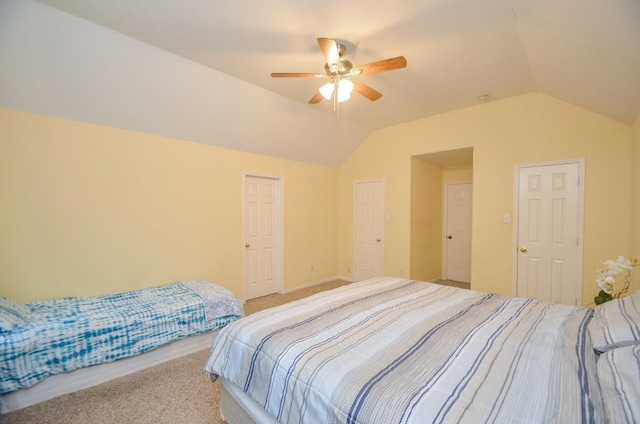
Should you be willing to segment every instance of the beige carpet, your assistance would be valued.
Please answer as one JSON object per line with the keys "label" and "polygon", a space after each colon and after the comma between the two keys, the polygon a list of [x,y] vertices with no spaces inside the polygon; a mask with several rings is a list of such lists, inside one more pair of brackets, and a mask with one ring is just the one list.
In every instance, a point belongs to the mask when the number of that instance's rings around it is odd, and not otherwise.
{"label": "beige carpet", "polygon": [[[219,414],[220,386],[219,382],[211,383],[203,368],[209,353],[207,349],[91,388],[59,397],[0,417],[0,424],[34,423],[62,423],[66,424],[115,423],[157,424],[166,423],[214,424],[223,423]],[[246,314],[278,305],[346,284],[344,281],[333,281],[316,286],[281,295],[277,294],[247,301],[245,305]]]}

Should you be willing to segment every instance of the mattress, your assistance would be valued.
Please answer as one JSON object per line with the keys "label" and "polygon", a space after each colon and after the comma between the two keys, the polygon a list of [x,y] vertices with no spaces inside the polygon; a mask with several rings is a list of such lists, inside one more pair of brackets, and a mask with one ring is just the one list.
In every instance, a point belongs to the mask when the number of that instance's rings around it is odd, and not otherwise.
{"label": "mattress", "polygon": [[222,327],[244,315],[242,304],[233,293],[219,286],[203,281],[187,281],[111,295],[80,298],[67,298],[27,303],[24,324],[0,333],[0,394],[5,394],[34,385],[48,376],[144,353],[175,340],[204,333]]}
{"label": "mattress", "polygon": [[562,305],[531,299],[514,298],[395,278],[380,278],[353,284],[251,315],[222,329],[205,368],[214,378],[218,376],[231,383],[278,422],[366,423],[485,422],[521,423],[558,422],[564,423],[603,422],[603,408],[596,370],[596,357],[587,328],[593,316],[593,309]]}

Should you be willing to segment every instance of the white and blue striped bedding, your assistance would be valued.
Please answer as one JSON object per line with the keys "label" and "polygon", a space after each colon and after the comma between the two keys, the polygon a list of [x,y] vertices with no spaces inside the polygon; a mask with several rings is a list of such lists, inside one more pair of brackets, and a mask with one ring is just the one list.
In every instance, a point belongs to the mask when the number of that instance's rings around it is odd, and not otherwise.
{"label": "white and blue striped bedding", "polygon": [[607,419],[609,423],[632,424],[640,422],[640,343],[609,350],[605,352],[599,357],[597,366],[598,376],[600,382]]}
{"label": "white and blue striped bedding", "polygon": [[625,346],[640,344],[640,290],[634,294],[601,304],[594,308],[594,317],[589,329],[595,349],[600,352],[603,352]]}
{"label": "white and blue striped bedding", "polygon": [[242,304],[233,293],[221,287],[203,281],[187,281],[111,295],[81,298],[67,298],[28,303],[25,326],[5,332],[0,332],[0,394],[6,394],[32,385],[51,375],[143,353],[161,345],[192,335],[201,334],[226,325],[244,315]]}
{"label": "white and blue striped bedding", "polygon": [[554,304],[530,299],[513,298],[394,278],[384,278],[360,282],[251,315],[228,326],[219,334],[205,368],[213,376],[221,376],[240,388],[282,423],[528,423],[603,423],[602,400],[596,375],[596,358],[587,328],[593,313],[591,309]]}

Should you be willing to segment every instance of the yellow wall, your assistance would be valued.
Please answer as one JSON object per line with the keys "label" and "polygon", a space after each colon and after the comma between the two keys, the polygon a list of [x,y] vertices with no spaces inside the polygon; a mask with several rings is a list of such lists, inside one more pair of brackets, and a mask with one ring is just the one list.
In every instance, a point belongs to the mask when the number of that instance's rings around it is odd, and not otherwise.
{"label": "yellow wall", "polygon": [[443,168],[439,166],[417,158],[411,158],[411,213],[410,217],[411,241],[410,275],[404,274],[410,278],[425,281],[431,281],[442,277],[442,245],[441,241],[442,233],[442,217],[443,201],[442,182]]}
{"label": "yellow wall", "polygon": [[464,165],[448,166],[443,168],[443,183],[464,182],[473,182],[473,164],[466,164]]}
{"label": "yellow wall", "polygon": [[512,294],[512,266],[513,226],[502,222],[503,214],[513,212],[514,164],[581,157],[586,159],[585,228],[583,275],[583,303],[589,304],[596,292],[594,276],[603,261],[630,249],[631,139],[631,128],[617,122],[542,94],[534,93],[488,103],[375,131],[351,156],[340,169],[340,273],[352,265],[352,185],[354,180],[381,178],[385,180],[385,212],[394,218],[385,224],[385,270],[387,275],[397,275],[400,267],[408,268],[410,261],[410,207],[411,157],[433,152],[470,147],[474,148],[473,178],[474,188],[472,246],[472,289],[507,294]]}
{"label": "yellow wall", "polygon": [[445,212],[446,184],[456,182],[473,182],[473,164],[443,166],[431,163],[427,156],[411,157],[410,226],[410,275],[404,274],[410,278],[425,281],[433,281],[444,277],[446,245],[445,234]]}
{"label": "yellow wall", "polygon": [[116,292],[192,278],[207,279],[229,288],[242,297],[242,173],[249,172],[283,177],[285,194],[285,290],[341,275],[351,277],[353,181],[382,178],[385,182],[385,214],[392,218],[385,222],[385,275],[398,275],[401,267],[409,277],[417,257],[412,257],[411,220],[411,157],[451,149],[474,147],[474,169],[442,171],[442,181],[474,178],[472,277],[473,289],[511,294],[513,226],[501,223],[503,213],[512,213],[514,164],[575,157],[586,157],[585,229],[583,279],[583,302],[588,304],[595,293],[594,271],[607,259],[622,254],[640,257],[639,217],[640,213],[640,118],[630,127],[541,94],[527,94],[375,131],[338,170],[108,127],[0,109],[0,284],[0,294],[21,301]]}
{"label": "yellow wall", "polygon": [[[632,258],[640,259],[640,115],[638,115],[633,126],[633,144],[632,167],[633,176],[632,177],[632,198],[631,221],[631,232],[632,242],[630,252]],[[640,268],[636,268],[633,273],[632,280],[632,289],[629,291],[633,292],[640,289]]]}
{"label": "yellow wall", "polygon": [[21,301],[111,293],[173,282],[184,279],[205,279],[229,288],[242,298],[242,259],[244,246],[242,224],[242,176],[244,171],[284,177],[285,288],[311,283],[337,275],[337,225],[338,170],[251,154],[146,134],[8,110],[0,109],[0,262],[0,294]]}

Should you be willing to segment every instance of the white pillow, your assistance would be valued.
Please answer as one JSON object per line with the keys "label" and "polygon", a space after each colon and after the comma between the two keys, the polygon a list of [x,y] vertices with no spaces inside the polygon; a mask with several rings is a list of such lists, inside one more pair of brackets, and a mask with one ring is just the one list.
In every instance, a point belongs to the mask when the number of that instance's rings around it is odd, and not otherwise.
{"label": "white pillow", "polygon": [[594,315],[589,325],[589,330],[594,347],[597,351],[602,352],[619,347],[637,344],[640,343],[640,291],[632,295],[610,301],[597,306],[594,310]]}
{"label": "white pillow", "polygon": [[640,422],[640,344],[633,346],[628,346],[607,351],[600,356],[597,363],[597,373],[602,393],[605,410],[606,423],[629,423]]}

